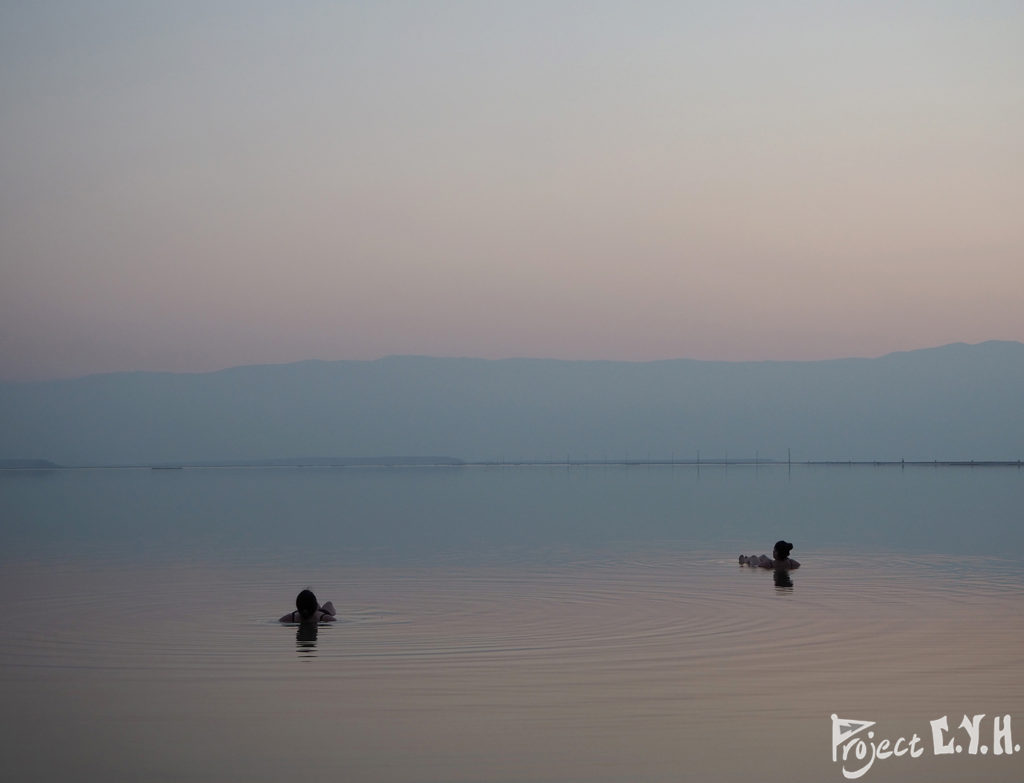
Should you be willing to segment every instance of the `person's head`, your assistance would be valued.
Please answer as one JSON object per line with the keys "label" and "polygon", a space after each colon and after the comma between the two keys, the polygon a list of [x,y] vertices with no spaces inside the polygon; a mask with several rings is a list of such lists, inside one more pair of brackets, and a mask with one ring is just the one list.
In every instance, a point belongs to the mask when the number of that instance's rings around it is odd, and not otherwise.
{"label": "person's head", "polygon": [[793,548],[793,544],[780,539],[774,546],[773,553],[773,558],[777,560],[783,560],[789,558],[790,553]]}
{"label": "person's head", "polygon": [[319,607],[317,599],[313,592],[307,589],[303,589],[296,597],[296,607],[299,614],[303,619],[309,619],[314,616]]}

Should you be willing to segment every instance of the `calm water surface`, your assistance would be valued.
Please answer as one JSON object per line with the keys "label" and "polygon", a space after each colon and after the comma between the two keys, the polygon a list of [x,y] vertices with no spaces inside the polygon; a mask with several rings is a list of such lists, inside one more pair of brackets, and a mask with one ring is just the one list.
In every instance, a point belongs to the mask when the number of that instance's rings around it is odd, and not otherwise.
{"label": "calm water surface", "polygon": [[[924,755],[877,760],[861,780],[1024,780],[1024,753],[998,756],[965,753],[934,756],[929,720],[984,713],[982,742],[992,746],[992,715],[1013,715],[1013,744],[1024,744],[1024,474],[1015,469],[824,467],[705,468],[633,466],[576,468],[125,470],[0,472],[0,577],[11,618],[0,631],[1,746],[6,766],[17,780],[273,781],[287,779],[374,781],[526,781],[845,780],[832,755],[830,714],[876,722],[877,738],[920,735]],[[306,585],[338,605],[340,621],[311,633],[275,622]],[[780,536],[794,542],[803,567],[783,579],[736,565],[736,554],[767,551]]]}

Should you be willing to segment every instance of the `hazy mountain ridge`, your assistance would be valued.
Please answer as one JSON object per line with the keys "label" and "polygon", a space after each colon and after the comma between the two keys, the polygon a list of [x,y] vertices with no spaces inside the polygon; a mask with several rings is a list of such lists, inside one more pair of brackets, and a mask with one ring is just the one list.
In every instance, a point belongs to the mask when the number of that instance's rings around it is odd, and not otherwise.
{"label": "hazy mountain ridge", "polygon": [[470,460],[647,458],[747,456],[784,459],[789,447],[798,459],[1019,459],[1024,453],[1024,343],[995,341],[976,345],[957,344],[866,359],[843,359],[807,362],[712,362],[686,359],[643,362],[397,357],[368,361],[317,361],[237,367],[210,373],[114,373],[68,380],[0,385],[0,458],[45,458],[61,464],[144,464],[159,462],[293,458],[311,454],[342,456],[445,455]]}

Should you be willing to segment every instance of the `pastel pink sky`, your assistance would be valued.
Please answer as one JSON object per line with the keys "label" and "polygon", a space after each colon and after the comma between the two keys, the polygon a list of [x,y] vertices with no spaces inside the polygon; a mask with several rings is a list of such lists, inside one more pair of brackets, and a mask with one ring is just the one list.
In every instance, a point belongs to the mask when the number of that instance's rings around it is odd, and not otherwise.
{"label": "pastel pink sky", "polygon": [[1024,338],[1024,6],[1016,2],[976,2],[952,11],[933,3],[712,3],[613,2],[141,3],[97,1],[0,7],[0,380],[51,378],[119,370],[203,371],[241,364],[419,354],[478,357],[796,359],[868,356],[953,342]]}

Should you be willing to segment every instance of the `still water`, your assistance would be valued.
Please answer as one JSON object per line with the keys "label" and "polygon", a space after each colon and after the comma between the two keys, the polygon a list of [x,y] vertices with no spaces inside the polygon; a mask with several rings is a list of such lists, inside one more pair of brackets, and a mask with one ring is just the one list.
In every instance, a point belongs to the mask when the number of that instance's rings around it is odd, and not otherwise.
{"label": "still water", "polygon": [[[1024,477],[1018,468],[760,467],[411,468],[0,471],[0,579],[9,619],[0,630],[0,751],[11,780],[277,781],[284,779],[415,782],[726,781],[842,781],[844,768],[869,781],[1024,780],[1024,753],[994,754],[1024,743]],[[338,607],[340,621],[312,632],[275,622],[307,585]],[[787,576],[737,566],[736,555],[769,552],[778,537],[792,541],[803,567]],[[833,763],[833,715],[875,723],[862,748]],[[945,717],[959,753],[935,755],[930,721]],[[916,734],[921,754],[885,757],[882,739],[909,745]],[[979,750],[973,755],[961,719],[981,714]],[[1011,715],[1012,739],[993,737],[993,716]]]}

